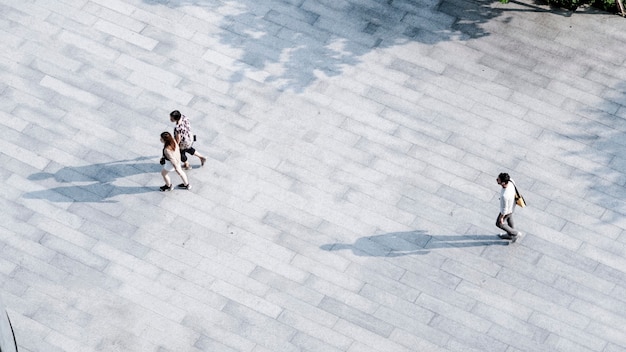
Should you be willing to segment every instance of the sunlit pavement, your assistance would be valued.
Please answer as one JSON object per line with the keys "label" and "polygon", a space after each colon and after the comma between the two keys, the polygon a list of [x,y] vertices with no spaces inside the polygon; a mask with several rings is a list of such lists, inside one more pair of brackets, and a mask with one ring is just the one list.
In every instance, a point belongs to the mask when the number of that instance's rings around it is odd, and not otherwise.
{"label": "sunlit pavement", "polygon": [[[0,294],[8,308],[21,352],[93,351],[154,352],[235,351],[256,352],[533,351],[626,351],[626,44],[626,19],[586,8],[573,13],[530,2],[371,0],[171,0],[0,0],[0,159],[1,163]],[[173,129],[167,114],[176,108],[189,117],[198,140],[194,147],[209,159],[203,168],[195,157],[189,175],[193,189],[161,192],[159,133]],[[499,172],[511,173],[529,206],[515,211],[516,226],[527,234],[519,244],[497,238],[498,186],[495,181]]]}

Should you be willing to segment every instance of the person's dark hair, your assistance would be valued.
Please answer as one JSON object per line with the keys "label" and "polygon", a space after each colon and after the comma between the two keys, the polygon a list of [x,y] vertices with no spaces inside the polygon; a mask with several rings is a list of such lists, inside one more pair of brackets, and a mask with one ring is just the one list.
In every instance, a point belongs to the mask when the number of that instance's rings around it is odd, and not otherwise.
{"label": "person's dark hair", "polygon": [[498,177],[501,182],[507,184],[510,180],[510,175],[507,173],[500,173]]}
{"label": "person's dark hair", "polygon": [[178,110],[175,110],[170,113],[170,117],[176,121],[179,121],[182,115],[181,114]]}
{"label": "person's dark hair", "polygon": [[162,132],[161,135],[160,135],[164,143],[164,146],[169,149],[174,150],[176,149],[176,142],[172,136],[169,132]]}

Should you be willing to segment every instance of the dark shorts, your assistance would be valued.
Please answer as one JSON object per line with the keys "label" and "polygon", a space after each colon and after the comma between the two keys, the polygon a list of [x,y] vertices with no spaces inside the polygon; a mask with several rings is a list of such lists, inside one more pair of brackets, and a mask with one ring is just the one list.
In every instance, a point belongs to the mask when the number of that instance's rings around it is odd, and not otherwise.
{"label": "dark shorts", "polygon": [[186,154],[194,155],[196,151],[193,147],[189,147],[191,148],[184,149],[180,149],[181,159],[182,162],[187,162],[187,158]]}

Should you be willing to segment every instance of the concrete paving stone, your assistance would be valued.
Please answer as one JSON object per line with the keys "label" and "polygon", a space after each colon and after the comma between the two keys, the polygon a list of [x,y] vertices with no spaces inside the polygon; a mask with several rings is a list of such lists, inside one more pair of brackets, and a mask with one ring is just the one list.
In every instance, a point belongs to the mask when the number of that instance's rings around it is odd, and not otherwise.
{"label": "concrete paving stone", "polygon": [[605,349],[608,352],[617,352],[624,351],[624,349],[623,348],[618,346],[611,343],[609,343]]}
{"label": "concrete paving stone", "polygon": [[383,337],[388,337],[393,329],[391,325],[380,320],[365,312],[359,310],[347,305],[342,302],[330,297],[326,297],[320,302],[319,307],[322,309],[335,314],[339,317],[349,322]]}
{"label": "concrete paving stone", "polygon": [[[486,304],[481,302],[476,305],[471,312],[481,317],[494,322],[496,325],[489,330],[489,335],[500,340],[500,336],[494,336],[499,333],[500,333],[502,328],[507,329],[509,333],[514,332],[524,337],[523,340],[529,340],[536,343],[544,342],[549,333],[544,330],[533,326],[528,326],[525,319],[521,319],[506,312],[500,311],[489,304]],[[504,342],[509,339],[505,337],[502,341]],[[515,343],[510,344],[515,346]]]}
{"label": "concrete paving stone", "polygon": [[129,77],[129,82],[140,86],[165,99],[177,104],[186,105],[193,99],[193,95],[177,88],[167,87],[162,85],[161,80],[146,76],[136,72],[134,72]]}
{"label": "concrete paving stone", "polygon": [[621,333],[621,328],[617,327],[603,325],[593,321],[587,329],[587,330],[612,343],[622,345],[624,344],[624,337],[622,331]]}
{"label": "concrete paving stone", "polygon": [[308,270],[313,275],[337,285],[349,291],[356,292],[362,287],[363,283],[360,279],[352,278],[345,274],[339,269],[306,258],[298,253],[290,263],[301,270]]}
{"label": "concrete paving stone", "polygon": [[[448,66],[452,66],[459,70],[475,75],[484,80],[492,81],[499,76],[498,69],[493,68],[485,64],[483,64],[489,57],[468,48],[462,45],[457,45],[445,49],[447,50],[437,49],[430,52],[429,57],[442,63],[446,64],[446,70]],[[454,57],[447,55],[447,51],[458,52],[457,54],[467,58],[467,60],[462,62],[451,59]]]}
{"label": "concrete paving stone", "polygon": [[[279,316],[278,320],[292,327],[297,327],[300,331],[309,336],[325,343],[327,348],[332,347],[344,351],[353,343],[353,339],[333,331],[331,327],[325,326],[321,326],[317,323],[299,315],[289,311],[290,310],[286,310]],[[295,342],[291,342],[297,345],[299,345],[303,348],[310,349],[305,345]],[[324,313],[322,310],[320,313]]]}
{"label": "concrete paving stone", "polygon": [[[591,229],[589,224],[583,224],[575,225],[571,223],[567,223],[564,228],[564,232],[571,234],[576,238],[582,239],[583,238],[592,238],[591,243],[600,248],[619,254],[623,251],[623,247],[619,243],[615,245],[614,240],[618,238],[621,231],[621,229],[613,225],[608,224],[600,227]],[[594,234],[594,237],[589,237],[590,232]],[[614,243],[612,247],[609,243]]]}
{"label": "concrete paving stone", "polygon": [[540,313],[536,313],[528,320],[533,324],[552,332],[561,338],[565,339],[582,346],[594,351],[600,351],[605,347],[606,342],[599,338],[582,331],[580,329],[574,328],[562,322],[557,321],[553,318]]}
{"label": "concrete paving stone", "polygon": [[[395,294],[391,294],[384,291],[384,288],[377,288],[367,283],[359,293],[359,294],[381,305],[376,311],[375,316],[393,325],[408,329],[415,323],[427,324],[433,317],[434,313],[428,310],[416,306],[412,304],[414,300],[410,296],[408,301]],[[397,314],[403,314],[402,318],[395,317]],[[412,322],[406,325],[402,323],[410,320]],[[433,332],[437,336],[439,335]]]}
{"label": "concrete paving stone", "polygon": [[[410,180],[421,172],[427,165],[424,163],[414,159],[410,159],[408,164],[402,166],[397,163],[390,162],[381,158],[376,158],[372,164],[372,168],[382,173],[387,174],[388,181],[390,184],[389,188],[397,188],[404,184],[410,184],[411,182],[405,180]],[[369,194],[378,199],[391,204],[396,203],[399,199],[400,195],[393,195],[385,192],[377,187],[367,187]]]}
{"label": "concrete paving stone", "polygon": [[[545,345],[546,336],[540,336],[535,339],[530,339],[523,335],[507,327],[503,327],[495,324],[489,332],[489,335],[510,345],[506,352],[527,351],[552,351],[553,347]],[[539,329],[538,328],[539,334],[547,335],[548,333]]]}
{"label": "concrete paving stone", "polygon": [[26,339],[33,342],[26,341],[25,344],[26,350],[31,352],[40,350],[42,348],[46,348],[53,352],[60,352],[65,350],[57,346],[52,345],[44,339],[50,334],[50,329],[28,318],[25,318],[20,321],[20,323],[27,328],[25,329],[32,328],[28,331],[31,335],[24,334],[24,336],[32,336],[36,338],[30,339]]}
{"label": "concrete paving stone", "polygon": [[[29,3],[13,3],[7,6],[10,8],[5,15],[6,17],[19,23],[23,23],[29,25],[35,24],[33,27],[41,26],[44,19],[49,15],[50,11],[47,10],[38,6],[33,5]],[[36,28],[39,30],[40,28]]]}
{"label": "concrete paving stone", "polygon": [[578,251],[581,254],[588,257],[596,259],[599,262],[617,269],[618,268],[622,267],[624,259],[619,255],[612,253],[599,249],[594,246],[583,243]]}
{"label": "concrete paving stone", "polygon": [[[5,214],[2,251],[36,251],[56,235],[73,241],[45,257],[47,265],[67,273],[67,287],[25,270],[20,261],[9,260],[13,284],[4,279],[18,318],[41,342],[25,342],[27,350],[196,350],[291,351],[316,348],[353,351],[464,350],[478,350],[483,342],[473,336],[446,339],[444,328],[458,323],[467,331],[472,325],[459,318],[474,314],[492,323],[485,334],[509,351],[589,351],[605,343],[605,350],[621,350],[621,332],[602,329],[621,320],[622,285],[621,240],[620,187],[626,182],[620,175],[620,98],[613,77],[621,77],[619,50],[599,53],[621,39],[619,18],[588,14],[586,8],[574,14],[543,7],[530,12],[525,4],[481,4],[464,1],[381,3],[364,1],[340,2],[223,3],[218,1],[154,3],[138,1],[120,2],[27,3],[4,6],[37,9],[15,12],[1,24],[7,39],[1,64],[5,69],[0,110],[28,123],[6,122],[2,178],[9,186],[4,205],[19,207]],[[170,130],[166,115],[173,108],[188,110],[204,137],[201,151],[212,158],[207,172],[190,171],[195,191],[166,194],[148,190],[159,184],[158,166],[134,158],[159,154],[150,131]],[[530,234],[520,246],[461,247],[495,231],[491,211],[497,208],[492,169],[506,169],[516,174],[533,206],[518,213],[518,224]],[[436,324],[394,329],[386,339],[328,312],[320,321],[307,308],[329,297],[395,325],[411,325],[410,308],[429,310],[418,299],[425,294],[462,309]],[[15,296],[37,281],[36,291],[79,306],[94,317],[77,340],[18,314],[37,311],[41,295]],[[305,324],[301,329],[290,327],[222,296],[219,285],[203,298],[202,287],[224,281],[224,292],[240,292],[252,302],[259,298],[299,316],[332,326],[334,333],[355,339],[345,344],[326,343]],[[491,295],[516,302],[523,312],[542,312],[560,324],[572,323],[597,340],[588,343],[559,333],[523,319],[514,320],[522,335],[505,326],[511,312],[491,303]],[[107,245],[120,253],[109,265],[129,265],[113,279],[71,258],[79,232],[96,241],[95,254]],[[320,278],[293,263],[329,263],[347,277],[365,285],[359,290],[370,298],[393,297],[406,290],[405,308],[389,308]],[[379,257],[396,251],[391,231],[411,232],[415,227],[434,235],[441,245],[403,256]],[[136,276],[141,286],[163,288],[168,303],[182,310],[174,322],[140,307],[142,291],[127,283]],[[38,85],[44,74],[103,99],[96,107]],[[146,87],[138,82],[145,64],[175,76],[167,89]],[[112,37],[92,27],[117,12],[127,32]],[[571,27],[607,33],[597,44],[582,47]],[[132,176],[107,166],[122,153],[136,166]],[[158,43],[152,50],[142,49],[126,41],[133,32]],[[116,61],[123,54],[136,59],[141,67],[127,68]],[[515,127],[513,150],[499,134],[506,133],[506,125]],[[122,257],[153,267],[158,273],[119,262]],[[483,56],[494,60],[486,75],[478,64]],[[552,79],[549,91],[527,77]],[[87,287],[94,287],[86,297],[67,293]],[[529,282],[531,268],[547,285]],[[49,307],[53,316],[63,316],[61,305]],[[390,152],[389,146],[399,147],[409,158]],[[28,178],[45,172],[56,176],[40,179]],[[362,129],[344,129],[358,120]],[[571,301],[557,301],[555,295],[567,295]],[[288,28],[267,21],[280,18]],[[328,243],[340,251],[323,250]],[[441,281],[463,292],[450,291]],[[90,300],[99,308],[86,309]],[[402,141],[415,144],[406,150]]]}
{"label": "concrete paving stone", "polygon": [[412,113],[413,111],[418,110],[415,101],[419,99],[420,94],[413,94],[413,92],[407,92],[406,98],[402,97],[398,97],[392,94],[388,94],[387,92],[377,88],[371,88],[363,95],[385,106],[386,110],[392,110],[400,112],[408,113]]}
{"label": "concrete paving stone", "polygon": [[306,348],[311,351],[343,351],[343,349],[340,349],[326,343],[324,339],[318,339],[310,336],[304,333],[297,333],[291,341],[294,345],[300,348]]}
{"label": "concrete paving stone", "polygon": [[[623,303],[611,296],[604,295],[592,289],[582,288],[578,288],[576,284],[569,282],[565,282],[569,280],[560,280],[558,284],[566,288],[571,288],[581,293],[581,298],[572,302],[572,306],[576,306],[576,309],[572,309],[572,310],[588,317],[592,320],[596,320],[613,327],[612,322],[618,322],[622,319],[617,314],[623,313]],[[597,297],[600,304],[597,306],[591,307],[591,305]],[[596,316],[606,310],[607,314],[600,319]]]}
{"label": "concrete paving stone", "polygon": [[[285,292],[281,292],[276,290],[270,290],[265,298],[271,302],[283,305],[285,309],[295,312],[305,318],[317,324],[320,324],[325,327],[324,329],[332,327],[338,318],[334,315],[317,308],[324,296],[321,294],[307,288],[294,286]],[[292,286],[291,282],[289,285]]]}
{"label": "concrete paving stone", "polygon": [[398,343],[410,348],[418,350],[438,351],[442,351],[443,348],[427,340],[427,338],[422,337],[418,337],[414,334],[408,333],[400,329],[394,329],[390,338],[391,341],[395,341]]}
{"label": "concrete paving stone", "polygon": [[[2,250],[5,251],[17,250],[26,253],[30,253],[36,259],[46,262],[50,261],[55,255],[51,249],[41,245],[38,241],[43,237],[45,233],[41,232],[25,235],[23,230],[18,232],[16,231],[9,231],[9,229],[3,228],[0,234],[9,248],[3,246]],[[11,260],[11,263],[18,264]],[[33,243],[35,239],[37,242]],[[24,237],[15,236],[19,235]]]}
{"label": "concrete paving stone", "polygon": [[[210,260],[206,259],[196,266],[196,268],[224,282],[221,285],[235,289],[240,287],[244,287],[248,294],[246,297],[253,295],[262,296],[269,290],[268,286],[262,283],[250,279],[249,276],[251,269],[246,273],[241,272],[245,269],[239,268],[231,269],[226,259],[216,258],[218,259]],[[244,266],[238,263],[237,263],[237,265]]]}
{"label": "concrete paving stone", "polygon": [[[92,24],[93,28],[113,35],[115,33],[110,33],[109,30],[119,34],[125,32],[122,28],[135,33],[140,33],[146,27],[146,23],[137,20],[129,16],[132,10],[130,9],[120,9],[116,11],[93,2],[89,2],[81,9],[85,12],[99,18],[99,19]],[[114,17],[116,26],[111,26],[109,19],[113,19]],[[144,43],[148,43],[148,38],[143,39]],[[110,6],[112,4],[106,4]]]}
{"label": "concrete paving stone", "polygon": [[308,273],[301,271],[289,266],[286,262],[277,261],[269,258],[263,258],[260,252],[254,250],[249,247],[243,247],[237,254],[240,258],[245,258],[258,265],[264,267],[277,273],[288,278],[292,278],[296,281],[301,282],[305,280],[308,276]]}
{"label": "concrete paving stone", "polygon": [[[159,283],[168,288],[181,293],[172,296],[172,301],[179,306],[188,307],[197,307],[200,312],[207,306],[214,307],[220,310],[227,302],[226,298],[217,294],[209,294],[205,291],[213,284],[214,279],[204,273],[179,263],[172,263],[167,266],[163,265],[164,270],[159,278]],[[159,260],[165,260],[170,259],[163,255],[152,255],[156,252],[151,252],[147,259],[152,261],[157,266]],[[187,282],[188,278],[194,280],[194,285]]]}
{"label": "concrete paving stone", "polygon": [[585,72],[583,78],[585,79],[607,87],[611,87],[619,85],[621,83],[621,79],[615,75],[602,68],[592,67]]}
{"label": "concrete paving stone", "polygon": [[456,344],[458,349],[466,348],[470,348],[470,350],[497,351],[504,351],[507,347],[505,344],[485,334],[477,334],[477,331],[453,321],[443,317],[435,317],[431,323],[431,325],[436,326],[455,331],[455,335],[451,339],[448,344],[454,351]]}
{"label": "concrete paving stone", "polygon": [[[273,302],[278,303],[279,300],[284,300],[293,301],[294,304],[304,304],[317,305],[324,296],[319,293],[314,291],[304,286],[297,282],[291,280],[274,272],[261,267],[256,267],[250,274],[251,278],[272,287],[271,288],[266,295],[267,299]],[[331,317],[319,316],[316,315],[317,318],[323,320]],[[313,317],[310,318],[313,320],[318,320]]]}
{"label": "concrete paving stone", "polygon": [[[296,330],[274,319],[272,319],[262,314],[237,303],[231,302],[225,306],[222,311],[236,318],[247,317],[246,325],[246,329],[238,332],[245,337],[255,342],[272,350],[279,351],[296,351],[288,341],[295,335]],[[274,332],[273,336],[266,336],[268,330]]]}
{"label": "concrete paving stone", "polygon": [[102,99],[97,96],[78,88],[71,85],[65,82],[55,78],[48,75],[45,75],[39,83],[44,87],[51,89],[59,94],[63,95],[80,102],[90,106],[96,108],[102,104]]}
{"label": "concrete paving stone", "polygon": [[87,35],[90,37],[85,37],[84,35],[80,35],[68,30],[62,30],[57,36],[60,41],[67,45],[73,46],[93,55],[97,60],[112,61],[116,59],[120,54],[118,51],[99,43],[105,41],[106,36],[104,34],[96,35],[96,33],[82,33]]}
{"label": "concrete paving stone", "polygon": [[181,77],[172,73],[168,70],[159,68],[144,61],[123,53],[115,60],[116,64],[120,65],[143,77],[149,77],[165,84],[174,86],[181,81]]}
{"label": "concrete paving stone", "polygon": [[353,190],[349,190],[344,194],[344,199],[361,207],[388,218],[391,220],[401,224],[408,224],[413,220],[414,216],[409,212],[404,212],[396,210],[392,203],[382,203],[361,192]]}
{"label": "concrete paving stone", "polygon": [[367,260],[360,262],[354,262],[347,268],[346,272],[354,275],[367,284],[375,286],[383,289],[386,287],[393,287],[394,294],[403,299],[410,301],[414,301],[417,296],[419,296],[419,292],[399,282],[399,280],[407,270],[403,267],[403,263],[392,261],[381,263],[380,267],[375,269],[366,269]]}
{"label": "concrete paving stone", "polygon": [[[238,351],[239,349],[232,348],[206,336],[202,336],[195,342],[194,346],[197,350],[201,351],[206,350],[218,350],[228,352],[233,351]],[[233,346],[236,347],[242,348],[242,346]],[[249,350],[251,349],[246,349]]]}
{"label": "concrete paving stone", "polygon": [[[548,89],[562,92],[565,96],[571,99],[584,104],[591,106],[598,106],[600,110],[605,111],[610,114],[615,114],[618,109],[619,109],[620,105],[616,103],[609,102],[599,97],[581,90],[572,86],[572,85],[556,81],[553,80],[548,86]],[[601,105],[597,105],[601,102]]]}
{"label": "concrete paving stone", "polygon": [[109,246],[105,243],[99,242],[90,250],[95,254],[109,260],[112,264],[105,268],[108,274],[113,264],[117,263],[121,266],[125,266],[133,272],[136,272],[148,278],[155,279],[159,274],[163,270],[150,263],[145,263],[138,258],[127,254],[114,248]]}
{"label": "concrete paving stone", "polygon": [[254,343],[245,339],[234,333],[228,331],[218,326],[214,326],[210,329],[207,329],[194,345],[196,347],[200,350],[208,350],[204,347],[206,338],[210,339],[210,343],[220,342],[220,348],[228,346],[235,351],[252,351],[256,347]]}
{"label": "concrete paving stone", "polygon": [[[516,286],[523,286],[529,293],[545,299],[557,305],[566,306],[573,300],[573,296],[559,289],[548,285],[551,283],[546,281],[542,282],[537,281],[535,278],[516,272],[509,268],[504,268],[498,273],[497,278],[501,279],[508,284]],[[570,324],[574,323],[571,320]]]}
{"label": "concrete paving stone", "polygon": [[[97,241],[90,237],[85,235],[80,232],[66,226],[44,216],[38,214],[29,219],[32,221],[33,225],[38,227],[46,233],[39,241],[43,246],[44,244],[61,240],[69,243],[61,245],[60,247],[67,245],[68,249],[73,248],[85,250],[89,251],[89,250]],[[63,252],[58,247],[55,251]]]}

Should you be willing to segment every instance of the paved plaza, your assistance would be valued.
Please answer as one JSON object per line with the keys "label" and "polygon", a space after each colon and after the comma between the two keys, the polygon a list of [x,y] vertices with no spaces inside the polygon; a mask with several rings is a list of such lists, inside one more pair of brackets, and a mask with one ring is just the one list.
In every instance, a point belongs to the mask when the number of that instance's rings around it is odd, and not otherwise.
{"label": "paved plaza", "polygon": [[[0,293],[13,322],[20,352],[298,352],[471,352],[626,352],[626,19],[585,7],[574,13],[529,0],[512,0],[507,5],[491,0],[19,0],[0,0],[0,192]],[[168,114],[176,108],[189,117],[197,140],[195,148],[209,159],[204,167],[192,156],[191,189],[162,192],[160,132],[173,130]],[[515,211],[516,226],[526,234],[520,244],[498,239],[495,221],[499,210],[497,174],[510,172],[529,205]]]}

